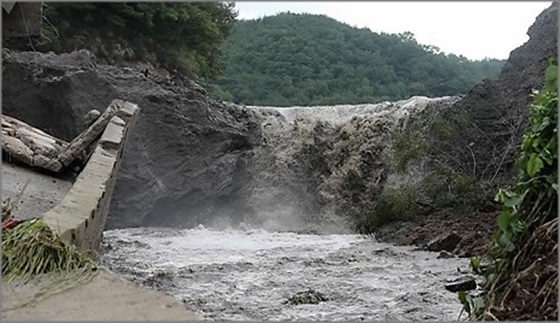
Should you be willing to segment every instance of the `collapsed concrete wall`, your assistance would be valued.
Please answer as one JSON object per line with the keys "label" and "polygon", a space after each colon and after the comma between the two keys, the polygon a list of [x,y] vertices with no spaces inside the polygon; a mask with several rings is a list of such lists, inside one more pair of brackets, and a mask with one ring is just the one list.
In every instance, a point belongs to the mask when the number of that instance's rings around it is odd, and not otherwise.
{"label": "collapsed concrete wall", "polygon": [[82,171],[64,198],[60,203],[45,214],[43,218],[46,223],[65,240],[72,243],[82,250],[94,254],[98,251],[100,245],[109,207],[120,165],[124,143],[129,132],[133,128],[138,110],[137,106],[131,103],[118,100],[115,100],[120,109],[107,125],[90,158]]}

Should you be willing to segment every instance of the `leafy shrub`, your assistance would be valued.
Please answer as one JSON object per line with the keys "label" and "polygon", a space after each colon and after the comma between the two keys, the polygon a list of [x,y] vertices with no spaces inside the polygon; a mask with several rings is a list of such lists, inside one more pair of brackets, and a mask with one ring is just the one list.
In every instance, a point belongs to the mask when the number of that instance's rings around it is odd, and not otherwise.
{"label": "leafy shrub", "polygon": [[394,167],[397,172],[404,172],[411,161],[418,160],[425,156],[427,147],[425,140],[420,133],[416,133],[415,131],[406,130],[397,136],[395,141],[393,157],[394,161]]}
{"label": "leafy shrub", "polygon": [[459,211],[464,211],[476,209],[481,210],[487,210],[491,208],[491,197],[483,188],[477,179],[470,176],[458,173],[454,173],[444,168],[438,168],[437,170],[425,178],[422,183],[423,191],[430,202],[431,208],[438,209],[453,208]]}
{"label": "leafy shrub", "polygon": [[[233,9],[235,4],[227,2],[144,2],[100,3],[71,3],[61,2],[45,4],[44,16],[46,21],[43,33],[44,38],[43,46],[50,50],[65,51],[79,48],[102,47],[112,49],[134,48],[138,58],[143,59],[154,56],[165,68],[202,77],[214,77],[221,71],[220,46],[229,34],[234,24],[237,13]],[[95,43],[95,39],[102,39],[100,44]]]}
{"label": "leafy shrub", "polygon": [[465,294],[460,295],[460,300],[471,317],[477,319],[508,320],[537,320],[541,321],[558,319],[558,189],[558,69],[556,60],[552,58],[545,74],[545,83],[541,91],[534,93],[535,101],[530,107],[532,128],[524,135],[520,156],[517,162],[521,172],[515,185],[510,188],[500,190],[495,199],[502,204],[503,210],[497,220],[499,229],[493,240],[493,248],[490,254],[490,265],[482,270],[477,259],[471,261],[472,266],[476,272],[484,276],[486,280],[483,297],[477,299]]}
{"label": "leafy shrub", "polygon": [[375,231],[375,229],[387,224],[397,221],[408,221],[418,214],[418,207],[415,203],[416,194],[414,186],[409,186],[401,190],[393,189],[385,189],[372,206],[369,212],[367,212],[362,220],[358,225],[360,233],[370,233]]}
{"label": "leafy shrub", "polygon": [[437,110],[433,109],[428,109],[417,115],[401,132],[396,134],[395,139],[395,143],[393,149],[393,164],[396,171],[401,173],[405,171],[410,162],[417,161],[428,156],[433,148],[431,144],[432,140],[446,140],[452,137],[454,133],[448,121],[439,115]]}

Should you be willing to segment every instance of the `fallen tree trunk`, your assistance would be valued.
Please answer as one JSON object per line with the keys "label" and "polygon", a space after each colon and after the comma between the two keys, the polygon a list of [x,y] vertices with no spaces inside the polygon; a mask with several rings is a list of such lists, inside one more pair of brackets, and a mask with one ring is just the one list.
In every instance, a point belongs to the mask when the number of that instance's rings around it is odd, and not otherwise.
{"label": "fallen tree trunk", "polygon": [[84,131],[69,143],[52,136],[26,123],[6,115],[2,115],[2,151],[13,160],[23,163],[29,166],[44,169],[52,172],[59,173],[68,167],[75,161],[79,159],[86,159],[88,150],[99,138],[113,116],[117,115],[121,109],[125,108],[125,102],[121,100],[114,100],[106,110]]}
{"label": "fallen tree trunk", "polygon": [[56,156],[69,144],[46,133],[12,117],[2,115],[2,151],[6,154],[13,160],[18,161],[30,166],[44,169],[55,172],[60,172],[63,164],[57,163]]}

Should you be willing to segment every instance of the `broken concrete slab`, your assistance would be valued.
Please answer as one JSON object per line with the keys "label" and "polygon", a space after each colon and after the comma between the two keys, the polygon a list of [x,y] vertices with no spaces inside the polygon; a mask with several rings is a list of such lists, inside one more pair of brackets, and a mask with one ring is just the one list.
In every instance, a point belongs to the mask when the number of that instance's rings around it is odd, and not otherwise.
{"label": "broken concrete slab", "polygon": [[12,214],[19,219],[30,219],[44,214],[60,202],[64,197],[72,185],[71,180],[55,178],[46,174],[37,172],[22,166],[4,162],[2,165],[2,199],[10,198],[13,201],[18,201]]}
{"label": "broken concrete slab", "polygon": [[[127,133],[133,126],[138,107],[130,103],[126,103],[127,109],[130,115],[127,123],[118,116],[113,116],[103,132],[90,158],[63,200],[59,204],[44,215],[43,219],[62,239],[72,243],[80,249],[89,253],[94,257],[99,247],[118,170],[120,163],[120,155]],[[119,107],[125,105],[122,100],[113,107]]]}

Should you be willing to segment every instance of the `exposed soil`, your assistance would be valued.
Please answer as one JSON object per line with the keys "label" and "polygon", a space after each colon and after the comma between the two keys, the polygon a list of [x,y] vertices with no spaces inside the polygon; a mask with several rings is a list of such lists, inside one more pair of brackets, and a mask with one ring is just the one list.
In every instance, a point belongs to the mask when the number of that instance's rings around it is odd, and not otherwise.
{"label": "exposed soil", "polygon": [[483,255],[487,250],[488,245],[493,235],[498,229],[496,219],[500,212],[484,212],[468,213],[454,212],[449,210],[434,213],[409,222],[396,222],[388,224],[378,229],[374,235],[378,241],[392,243],[399,245],[414,245],[424,249],[429,242],[441,236],[455,231],[462,238],[451,254],[464,257],[477,256]]}
{"label": "exposed soil", "polygon": [[[438,154],[429,157],[433,161],[446,164],[450,168],[456,170],[473,170],[471,175],[490,189],[501,187],[511,182],[518,172],[515,162],[522,137],[528,126],[528,106],[532,100],[530,96],[531,90],[541,88],[544,73],[550,57],[557,57],[557,46],[558,12],[556,1],[550,8],[542,12],[527,32],[530,38],[525,44],[512,51],[497,80],[487,80],[479,84],[469,91],[465,97],[445,112],[442,116],[459,135],[452,140],[443,140],[436,143]],[[447,210],[434,213],[406,223],[400,222],[391,223],[377,230],[375,235],[378,240],[403,245],[416,245],[424,248],[430,240],[455,231],[462,239],[453,252],[457,255],[467,256],[471,254],[478,255],[483,254],[492,236],[498,229],[496,221],[499,212],[462,212],[455,210]]]}

